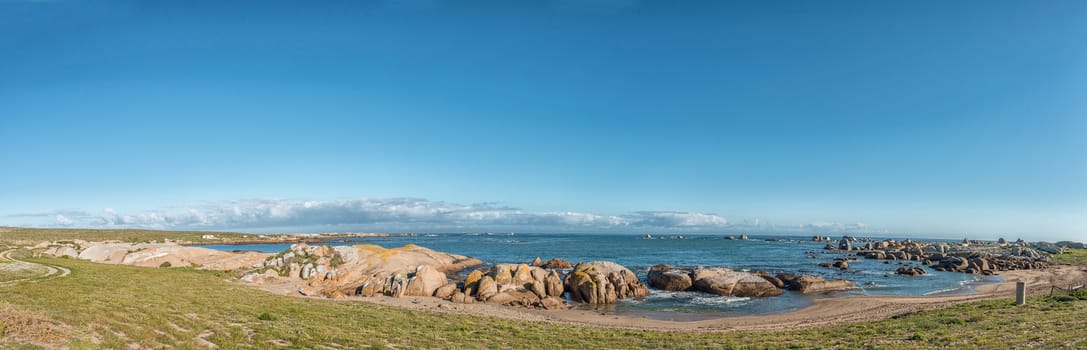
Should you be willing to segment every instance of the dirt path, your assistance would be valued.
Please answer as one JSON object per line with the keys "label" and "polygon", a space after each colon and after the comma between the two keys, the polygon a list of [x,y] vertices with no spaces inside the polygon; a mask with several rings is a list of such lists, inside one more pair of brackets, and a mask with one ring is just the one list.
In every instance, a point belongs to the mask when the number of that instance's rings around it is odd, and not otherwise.
{"label": "dirt path", "polygon": [[39,275],[7,281],[0,283],[0,287],[7,287],[16,285],[22,283],[35,283],[52,279],[65,277],[72,273],[70,269],[64,267],[44,264],[33,263],[17,259],[10,256],[16,249],[10,249],[0,253],[0,261],[4,261],[7,266],[3,270],[14,271],[31,271],[40,268],[44,268],[45,272]]}

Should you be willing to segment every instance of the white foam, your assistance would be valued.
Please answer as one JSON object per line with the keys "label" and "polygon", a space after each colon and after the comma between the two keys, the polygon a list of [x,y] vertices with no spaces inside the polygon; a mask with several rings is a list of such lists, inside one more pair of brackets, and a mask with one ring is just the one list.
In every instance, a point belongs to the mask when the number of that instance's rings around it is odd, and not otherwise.
{"label": "white foam", "polygon": [[737,303],[741,303],[752,300],[751,298],[745,297],[711,296],[697,296],[691,299],[691,303],[695,304],[708,305],[728,305]]}
{"label": "white foam", "polygon": [[739,297],[721,296],[699,292],[683,291],[672,292],[666,291],[653,291],[647,296],[647,300],[673,299],[677,301],[689,302],[693,304],[710,305],[724,305],[750,301],[750,297]]}

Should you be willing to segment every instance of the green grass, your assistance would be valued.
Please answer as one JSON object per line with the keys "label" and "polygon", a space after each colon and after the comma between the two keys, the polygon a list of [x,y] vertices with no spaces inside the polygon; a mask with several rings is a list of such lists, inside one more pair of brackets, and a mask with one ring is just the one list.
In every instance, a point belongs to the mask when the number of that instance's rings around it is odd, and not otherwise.
{"label": "green grass", "polygon": [[855,348],[896,349],[957,347],[974,348],[1087,348],[1087,340],[1079,330],[1087,329],[1087,300],[1065,300],[1040,296],[1031,298],[1026,306],[1015,307],[1009,299],[976,302],[873,322],[775,332],[682,333],[607,329],[537,323],[397,309],[355,301],[339,301],[278,296],[231,282],[217,272],[182,268],[164,269],[98,264],[78,260],[48,258],[30,261],[67,267],[73,271],[68,277],[0,288],[0,323],[4,333],[0,346],[16,348],[38,345],[78,348],[124,348],[132,344],[147,348],[202,348],[197,336],[209,330],[206,340],[225,348],[264,348],[282,346],[307,349],[322,346],[354,348],[620,348],[804,348],[851,349]]}
{"label": "green grass", "polygon": [[14,245],[32,245],[44,241],[69,241],[79,239],[87,241],[97,241],[116,240],[126,242],[145,242],[156,241],[161,242],[166,239],[198,242],[205,241],[201,236],[210,234],[225,238],[239,238],[247,234],[224,232],[185,231],[169,231],[126,229],[48,229],[32,228],[0,227],[0,242],[5,242]]}
{"label": "green grass", "polygon": [[1052,255],[1050,262],[1054,264],[1085,265],[1087,265],[1087,249],[1067,249],[1065,253]]}

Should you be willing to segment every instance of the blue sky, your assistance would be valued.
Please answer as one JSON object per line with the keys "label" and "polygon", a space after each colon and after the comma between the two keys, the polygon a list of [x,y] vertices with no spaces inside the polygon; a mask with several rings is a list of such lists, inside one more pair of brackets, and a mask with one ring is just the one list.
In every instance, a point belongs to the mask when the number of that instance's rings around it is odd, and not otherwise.
{"label": "blue sky", "polygon": [[1081,1],[746,1],[646,1],[626,0],[271,2],[176,1],[5,1],[0,7],[0,225],[183,228],[258,231],[294,230],[652,232],[850,232],[937,237],[1010,237],[1087,240],[1087,5]]}

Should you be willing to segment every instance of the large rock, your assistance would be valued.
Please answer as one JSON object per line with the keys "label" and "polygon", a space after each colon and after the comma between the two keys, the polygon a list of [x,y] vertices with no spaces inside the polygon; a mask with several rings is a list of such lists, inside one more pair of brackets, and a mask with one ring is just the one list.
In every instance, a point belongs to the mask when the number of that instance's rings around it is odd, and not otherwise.
{"label": "large rock", "polygon": [[1056,245],[1062,247],[1066,248],[1079,249],[1087,249],[1087,245],[1083,243],[1070,241],[1061,241],[1056,243]]}
{"label": "large rock", "polygon": [[47,249],[43,254],[59,257],[78,258],[80,254],[75,248],[67,246],[58,246]]}
{"label": "large rock", "polygon": [[552,270],[545,276],[544,283],[547,296],[556,297],[561,297],[564,293],[564,287],[562,277],[556,270]]}
{"label": "large rock", "polygon": [[1064,253],[1064,247],[1052,243],[1046,242],[1036,242],[1031,245],[1040,251],[1052,254],[1060,254]]}
{"label": "large rock", "polygon": [[715,267],[707,268],[703,267],[699,267],[690,272],[690,276],[693,282],[699,280],[730,273],[735,271],[729,268]]}
{"label": "large rock", "polygon": [[781,295],[783,291],[767,280],[753,273],[748,272],[732,271],[721,273],[708,273],[698,274],[696,270],[695,275],[700,277],[693,281],[694,288],[700,291],[721,295],[741,297],[767,297]]}
{"label": "large rock", "polygon": [[517,266],[513,264],[497,264],[493,266],[489,275],[500,285],[507,285],[512,284],[513,280],[513,273]]}
{"label": "large rock", "polygon": [[599,261],[578,263],[565,280],[565,288],[570,294],[571,300],[594,304],[614,304],[618,299],[643,297],[648,295],[648,289],[645,284],[641,283],[633,272],[626,268],[613,262]]}
{"label": "large rock", "polygon": [[667,291],[682,291],[690,289],[694,284],[687,270],[674,268],[668,265],[657,265],[650,268],[648,275],[648,282],[651,287]]}
{"label": "large rock", "polygon": [[464,294],[471,296],[475,296],[477,291],[479,290],[479,281],[484,277],[482,270],[474,270],[467,276],[464,282]]}
{"label": "large rock", "polygon": [[489,300],[493,296],[499,293],[498,285],[494,279],[490,276],[484,276],[478,283],[477,299],[484,301]]}
{"label": "large rock", "polygon": [[826,280],[820,277],[812,275],[805,275],[795,278],[790,284],[790,289],[804,294],[817,293],[822,293],[852,289],[856,288],[855,284],[847,280]]}
{"label": "large rock", "polygon": [[416,270],[409,278],[402,296],[433,296],[436,290],[447,283],[446,275],[443,273],[428,265],[419,265]]}
{"label": "large rock", "polygon": [[459,292],[458,287],[457,289],[457,284],[453,283],[448,283],[438,288],[434,293],[434,297],[445,299],[450,298],[455,294],[453,293]]}

